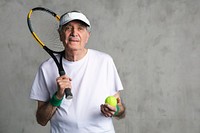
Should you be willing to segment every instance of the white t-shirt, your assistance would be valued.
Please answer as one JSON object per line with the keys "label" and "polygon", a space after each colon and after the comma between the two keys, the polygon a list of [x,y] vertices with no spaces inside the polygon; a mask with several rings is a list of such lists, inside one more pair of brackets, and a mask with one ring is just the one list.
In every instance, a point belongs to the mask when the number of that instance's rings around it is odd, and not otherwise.
{"label": "white t-shirt", "polygon": [[[105,133],[115,133],[112,121],[112,118],[107,118],[103,116],[100,110],[100,105],[104,103],[107,96],[113,95],[119,91],[123,89],[119,76],[113,61],[111,57],[106,54],[89,48],[87,53],[80,61],[72,62],[68,61],[63,58],[63,66],[67,75],[72,79],[72,89],[73,99],[70,100],[63,98],[60,108],[59,106],[51,119],[51,133]],[[56,79],[59,76],[58,71],[53,59],[49,59],[41,65],[33,83],[32,89],[30,94],[30,98],[35,100],[42,101],[48,101],[57,90]]]}

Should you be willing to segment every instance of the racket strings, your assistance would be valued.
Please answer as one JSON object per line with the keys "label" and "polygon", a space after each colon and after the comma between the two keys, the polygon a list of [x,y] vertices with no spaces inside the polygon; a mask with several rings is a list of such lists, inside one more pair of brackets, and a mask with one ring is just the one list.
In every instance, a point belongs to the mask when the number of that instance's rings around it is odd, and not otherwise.
{"label": "racket strings", "polygon": [[54,51],[60,51],[64,50],[64,48],[62,42],[60,41],[59,32],[58,34],[59,23],[56,18],[52,16],[52,15],[45,12],[39,11],[35,11],[34,13],[33,11],[31,18],[30,17],[31,21],[32,28],[36,34],[45,45],[50,49]]}

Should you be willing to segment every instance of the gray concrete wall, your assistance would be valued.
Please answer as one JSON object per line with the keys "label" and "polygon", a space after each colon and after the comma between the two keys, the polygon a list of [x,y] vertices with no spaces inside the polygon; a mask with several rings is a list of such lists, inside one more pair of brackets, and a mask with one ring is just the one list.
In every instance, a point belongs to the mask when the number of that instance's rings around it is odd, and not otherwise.
{"label": "gray concrete wall", "polygon": [[49,133],[49,125],[45,127],[41,127],[36,123],[35,116],[36,103],[32,101],[28,98],[32,82],[39,65],[42,61],[49,57],[40,47],[36,45],[27,28],[26,19],[27,14],[30,9],[37,6],[45,6],[61,14],[69,10],[78,9],[87,14],[92,24],[92,34],[89,42],[88,47],[109,53],[114,59],[125,89],[122,94],[125,103],[127,108],[127,114],[126,118],[119,121],[114,119],[115,128],[117,133],[200,133],[200,38],[200,0],[98,0],[75,0],[77,1],[68,0],[0,0],[0,91],[0,133],[37,133],[41,132],[45,133]]}

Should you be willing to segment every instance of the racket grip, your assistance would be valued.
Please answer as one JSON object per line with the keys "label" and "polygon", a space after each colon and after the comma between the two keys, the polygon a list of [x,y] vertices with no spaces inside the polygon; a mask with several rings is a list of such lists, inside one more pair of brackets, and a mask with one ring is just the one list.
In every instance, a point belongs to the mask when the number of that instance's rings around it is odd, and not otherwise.
{"label": "racket grip", "polygon": [[72,92],[71,94],[71,89],[70,88],[66,88],[65,91],[66,99],[72,99],[73,97]]}
{"label": "racket grip", "polygon": [[[70,88],[66,88],[64,92],[65,92],[66,99],[72,99],[73,97],[72,92],[71,94],[71,89]],[[62,71],[59,71],[59,74],[62,75],[60,76],[65,75],[65,71],[64,70],[60,70]]]}

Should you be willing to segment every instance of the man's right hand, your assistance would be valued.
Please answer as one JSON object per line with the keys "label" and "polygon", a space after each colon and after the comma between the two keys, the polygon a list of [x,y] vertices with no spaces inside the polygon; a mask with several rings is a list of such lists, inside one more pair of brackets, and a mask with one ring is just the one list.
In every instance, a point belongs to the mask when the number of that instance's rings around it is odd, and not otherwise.
{"label": "man's right hand", "polygon": [[65,92],[64,92],[66,88],[72,88],[71,81],[72,81],[71,78],[70,79],[67,75],[63,75],[63,76],[58,77],[56,80],[58,88],[58,90],[56,96],[58,99],[62,99],[65,94]]}

